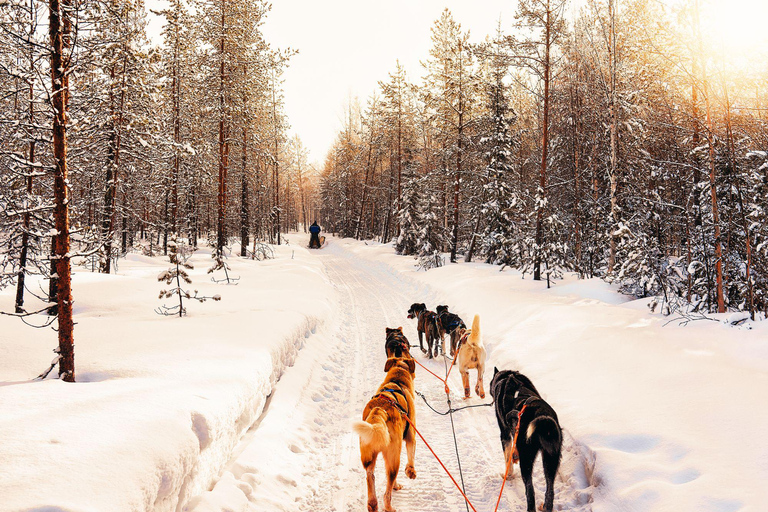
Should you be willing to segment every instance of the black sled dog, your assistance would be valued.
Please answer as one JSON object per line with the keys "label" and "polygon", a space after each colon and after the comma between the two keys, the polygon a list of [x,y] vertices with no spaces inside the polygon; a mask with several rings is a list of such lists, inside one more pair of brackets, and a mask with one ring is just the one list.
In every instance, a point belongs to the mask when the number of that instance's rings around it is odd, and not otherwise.
{"label": "black sled dog", "polygon": [[401,326],[395,329],[391,328],[386,328],[385,334],[386,332],[385,352],[388,358],[408,358],[412,359],[410,352],[410,343],[404,335]]}
{"label": "black sled dog", "polygon": [[450,337],[450,355],[454,356],[456,350],[457,350],[461,335],[466,326],[463,320],[457,315],[448,311],[448,305],[441,305],[436,308],[438,335],[441,341],[443,353],[445,356],[445,336],[447,333]]}
{"label": "black sled dog", "polygon": [[[546,488],[543,512],[552,512],[554,499],[554,481],[561,460],[562,438],[561,428],[555,412],[549,404],[542,399],[531,381],[519,372],[506,370],[500,371],[494,367],[494,375],[490,385],[490,392],[495,402],[495,409],[506,464],[510,464],[509,458],[516,462],[519,456],[520,471],[525,487],[528,512],[535,512],[535,496],[532,478],[533,465],[537,455],[540,451],[546,482]],[[517,431],[517,443],[513,442]],[[507,475],[511,479],[512,470]]]}

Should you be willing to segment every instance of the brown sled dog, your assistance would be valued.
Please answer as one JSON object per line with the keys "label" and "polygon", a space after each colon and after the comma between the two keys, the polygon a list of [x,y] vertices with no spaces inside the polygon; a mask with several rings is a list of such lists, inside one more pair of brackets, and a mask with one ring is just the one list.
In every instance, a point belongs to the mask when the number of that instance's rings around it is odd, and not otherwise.
{"label": "brown sled dog", "polygon": [[402,327],[395,328],[397,329],[390,328],[386,328],[386,334],[385,351],[388,358],[397,357],[412,358],[410,351],[410,344],[408,340],[403,334]]}
{"label": "brown sled dog", "polygon": [[387,484],[384,496],[384,511],[389,512],[396,512],[391,503],[392,490],[398,490],[402,487],[396,480],[399,471],[402,443],[405,439],[408,462],[404,471],[411,480],[417,477],[414,467],[415,441],[415,432],[406,419],[415,424],[415,412],[413,384],[415,364],[412,358],[389,358],[385,364],[386,377],[376,393],[367,404],[363,412],[363,421],[354,422],[353,429],[360,437],[361,461],[366,472],[368,503],[368,512],[377,512],[378,506],[375,489],[374,468],[379,453],[383,454],[387,476]]}
{"label": "brown sled dog", "polygon": [[459,370],[461,374],[465,394],[464,399],[470,398],[470,382],[468,369],[477,369],[477,383],[475,389],[475,393],[481,398],[485,398],[485,394],[483,384],[483,378],[486,356],[486,352],[481,337],[479,315],[475,315],[473,321],[471,330],[464,330],[459,346],[458,361]]}
{"label": "brown sled dog", "polygon": [[[434,350],[434,356],[438,356],[438,330],[437,317],[436,313],[429,311],[424,303],[413,303],[407,313],[409,319],[417,318],[417,329],[419,340],[419,344],[422,352],[428,355],[429,359],[433,358],[433,348]],[[426,337],[427,349],[425,350],[422,336]]]}

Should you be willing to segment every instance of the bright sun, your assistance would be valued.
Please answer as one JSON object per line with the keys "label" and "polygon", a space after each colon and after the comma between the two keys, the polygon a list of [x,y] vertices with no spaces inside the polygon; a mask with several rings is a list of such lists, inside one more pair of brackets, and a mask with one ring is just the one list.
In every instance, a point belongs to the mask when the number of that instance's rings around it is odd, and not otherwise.
{"label": "bright sun", "polygon": [[768,30],[766,30],[766,20],[768,20],[768,0],[702,0],[701,4],[702,16],[702,23],[705,27],[709,27],[709,38],[716,52],[722,51],[726,57],[734,58],[740,60],[752,60],[760,55],[765,56],[768,51]]}

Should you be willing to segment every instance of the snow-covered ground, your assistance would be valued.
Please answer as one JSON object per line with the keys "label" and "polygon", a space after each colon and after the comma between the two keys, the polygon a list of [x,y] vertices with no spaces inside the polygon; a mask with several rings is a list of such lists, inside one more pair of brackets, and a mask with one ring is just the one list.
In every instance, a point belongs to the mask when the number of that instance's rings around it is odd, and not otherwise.
{"label": "snow-covered ground", "polygon": [[[487,384],[495,366],[527,373],[558,413],[565,435],[563,462],[556,483],[556,511],[765,511],[768,446],[762,431],[768,424],[768,324],[755,324],[751,330],[710,321],[693,322],[683,327],[647,310],[646,301],[629,301],[600,280],[559,280],[551,290],[512,271],[472,262],[417,273],[413,259],[395,255],[391,246],[330,238],[323,250],[307,253],[303,235],[292,235],[293,246],[278,249],[278,260],[259,263],[232,258],[234,273],[242,276],[239,286],[198,285],[202,293],[222,293],[222,303],[191,304],[188,319],[155,317],[156,273],[165,266],[156,259],[132,257],[116,277],[78,273],[77,356],[81,383],[29,382],[54,344],[50,331],[35,331],[0,317],[0,510],[63,510],[310,511],[365,511],[365,488],[357,438],[349,429],[384,376],[384,328],[402,326],[412,343],[418,342],[414,323],[405,317],[410,303],[447,304],[467,321],[479,312],[488,353]],[[456,412],[454,418],[466,490],[478,512],[493,511],[501,482],[503,459],[493,408],[482,407]],[[400,512],[465,511],[463,499],[423,444],[416,440],[416,480],[404,480],[392,503]],[[458,475],[450,418],[435,414],[417,397],[416,425],[454,475]],[[418,367],[415,386],[437,410],[447,409],[442,383]],[[505,491],[499,510],[524,511],[524,491],[519,476]],[[464,405],[458,371],[450,377],[454,406]],[[446,371],[442,359],[428,361],[418,352],[417,358],[437,374]],[[198,255],[196,283],[205,283],[206,255]],[[543,477],[538,463],[534,473],[539,504],[543,498]],[[377,465],[378,491],[383,492],[384,471]],[[7,290],[0,297],[7,311],[12,299]]]}
{"label": "snow-covered ground", "polygon": [[[166,258],[132,255],[120,262],[118,275],[93,274],[82,268],[74,268],[76,385],[50,378],[44,381],[31,381],[53,357],[56,338],[51,329],[34,329],[13,318],[0,316],[0,510],[93,511],[172,511],[207,489],[225,465],[243,434],[261,415],[268,397],[286,366],[292,364],[302,346],[315,344],[335,308],[336,297],[320,262],[300,246],[276,247],[277,259],[260,262],[231,257],[232,275],[241,277],[237,285],[216,285],[205,272],[211,265],[210,252],[200,251],[193,256],[192,286],[203,295],[221,294],[221,302],[187,303],[188,317],[160,317],[152,309],[174,300],[159,300],[158,274],[169,266]],[[0,309],[12,310],[13,289],[0,292]]]}
{"label": "snow-covered ground", "polygon": [[[365,511],[365,485],[356,440],[349,427],[383,377],[383,329],[403,325],[412,343],[416,340],[415,326],[404,317],[411,302],[446,303],[466,319],[480,312],[489,356],[487,383],[495,367],[519,369],[530,376],[558,412],[565,431],[564,458],[556,485],[555,509],[575,511],[764,511],[767,443],[762,436],[766,415],[768,352],[765,324],[757,324],[752,331],[703,320],[682,327],[648,311],[645,301],[630,301],[599,280],[579,281],[570,277],[550,290],[514,272],[482,264],[458,264],[426,272],[416,272],[413,259],[396,256],[391,246],[334,239],[318,254],[341,296],[338,333],[304,352],[278,385],[267,416],[246,438],[213,491],[198,497],[189,509],[198,512],[277,510]],[[503,461],[493,409],[477,408],[455,413],[456,428],[467,493],[479,512],[492,511],[500,484]],[[416,480],[401,480],[405,488],[395,494],[393,505],[401,511],[464,511],[463,500],[424,446],[417,440]],[[417,425],[452,472],[458,474],[449,418],[436,415],[417,399]],[[419,368],[415,385],[437,409],[446,409],[441,383]],[[499,510],[524,511],[524,489],[518,477],[506,491]],[[545,489],[538,464],[534,474],[540,504]],[[420,360],[435,372],[444,371],[443,362]],[[450,380],[451,388],[461,394],[460,378],[454,371]],[[376,482],[381,493],[385,475],[379,466]]]}

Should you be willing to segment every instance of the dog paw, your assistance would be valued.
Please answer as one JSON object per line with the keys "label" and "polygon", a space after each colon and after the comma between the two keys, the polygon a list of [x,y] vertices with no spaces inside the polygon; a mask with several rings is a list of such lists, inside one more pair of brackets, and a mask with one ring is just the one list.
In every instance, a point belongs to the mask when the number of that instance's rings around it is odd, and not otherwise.
{"label": "dog paw", "polygon": [[405,472],[408,478],[413,479],[417,478],[416,477],[416,472],[414,466],[410,465],[406,465]]}
{"label": "dog paw", "polygon": [[374,500],[369,501],[367,507],[368,512],[378,512],[378,504],[376,499],[372,499]]}
{"label": "dog paw", "polygon": [[421,350],[425,355],[427,352],[427,350],[423,348],[421,348]]}
{"label": "dog paw", "polygon": [[397,491],[401,490],[403,486],[401,484],[397,483],[396,482],[393,486],[393,490],[396,491]]}

